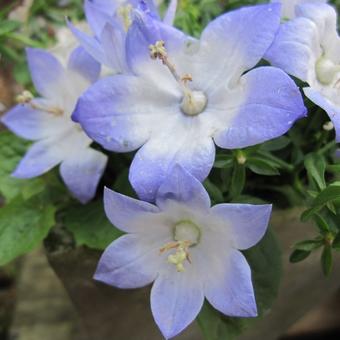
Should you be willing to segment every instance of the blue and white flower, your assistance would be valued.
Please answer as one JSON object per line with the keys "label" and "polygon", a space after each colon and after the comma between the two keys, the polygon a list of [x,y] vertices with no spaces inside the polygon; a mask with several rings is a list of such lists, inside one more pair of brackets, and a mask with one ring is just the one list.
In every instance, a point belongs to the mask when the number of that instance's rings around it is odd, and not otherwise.
{"label": "blue and white flower", "polygon": [[340,39],[337,32],[337,16],[336,12],[332,6],[325,4],[308,3],[303,5],[297,6],[297,17],[293,20],[282,25],[276,39],[266,55],[266,57],[273,65],[281,68],[290,74],[309,84],[309,87],[304,88],[305,95],[312,101],[326,111],[335,127],[336,133],[336,141],[340,142]]}
{"label": "blue and white flower", "polygon": [[240,250],[250,248],[260,241],[266,231],[271,211],[271,205],[221,204],[211,207],[209,196],[200,182],[180,167],[176,166],[160,187],[156,199],[156,205],[134,199],[106,189],[104,196],[105,211],[112,224],[127,233],[113,242],[102,255],[95,274],[95,279],[116,287],[128,289],[142,287],[154,282],[151,292],[151,307],[154,318],[165,338],[170,338],[178,334],[192,322],[199,312],[206,298],[212,306],[226,315],[240,317],[254,317],[258,314],[251,277],[251,269]]}
{"label": "blue and white flower", "polygon": [[107,163],[107,156],[89,147],[92,142],[79,125],[71,120],[71,115],[75,107],[78,98],[84,90],[88,88],[90,84],[97,80],[100,70],[100,65],[81,48],[77,48],[71,55],[65,68],[51,53],[38,49],[27,49],[27,58],[34,86],[41,97],[35,99],[27,90],[18,98],[21,103],[5,114],[1,119],[2,123],[19,136],[34,141],[32,145],[13,173],[14,178],[32,178],[45,173],[60,163],[60,176],[74,196],[84,203],[88,201],[94,196],[98,183]]}
{"label": "blue and white flower", "polygon": [[[82,32],[69,23],[69,27],[82,45],[89,54],[103,65],[107,66],[112,73],[122,73],[127,72],[129,68],[126,62],[125,47],[126,34],[129,28],[132,23],[134,10],[140,8],[148,11],[150,15],[157,20],[160,20],[157,7],[153,0],[85,0],[84,7],[87,21],[95,36],[90,36]],[[165,24],[172,25],[174,20],[177,6],[177,0],[171,0],[163,20]]]}
{"label": "blue and white flower", "polygon": [[82,95],[73,116],[74,120],[79,122],[90,137],[107,149],[118,152],[129,152],[140,148],[133,160],[130,170],[130,181],[141,198],[152,201],[160,184],[171,170],[174,164],[178,163],[202,182],[212,168],[215,156],[215,142],[219,147],[232,149],[250,146],[282,135],[291,127],[295,120],[304,116],[306,112],[299,89],[283,71],[272,67],[262,67],[246,72],[258,63],[272,42],[280,23],[280,4],[270,4],[243,8],[221,16],[209,24],[198,41],[189,38],[181,32],[146,15],[137,15],[127,34],[126,47],[126,60],[131,72],[102,79]]}

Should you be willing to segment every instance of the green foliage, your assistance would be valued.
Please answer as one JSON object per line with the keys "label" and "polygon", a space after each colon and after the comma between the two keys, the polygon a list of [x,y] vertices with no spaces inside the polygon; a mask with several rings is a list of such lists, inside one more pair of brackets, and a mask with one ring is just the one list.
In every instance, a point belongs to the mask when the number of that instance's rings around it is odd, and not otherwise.
{"label": "green foliage", "polygon": [[[260,317],[268,311],[277,295],[281,276],[281,252],[274,236],[269,229],[263,239],[254,247],[243,252],[252,270],[252,277],[258,309]],[[238,318],[226,317],[214,309],[206,302],[198,317],[198,322],[206,340],[228,340],[233,339],[238,336],[241,332],[255,322],[259,318]]]}
{"label": "green foliage", "polygon": [[17,197],[0,209],[0,265],[6,264],[17,257],[35,248],[47,236],[48,232],[55,222],[54,218],[56,209],[52,204],[47,203],[42,195],[36,195],[27,200],[19,196]]}
{"label": "green foliage", "polygon": [[100,201],[91,203],[85,205],[75,204],[68,207],[63,213],[64,217],[63,221],[65,226],[73,235],[77,246],[85,245],[91,248],[102,250],[106,248],[113,240],[122,235],[122,232],[113,227],[106,217],[101,200]]}

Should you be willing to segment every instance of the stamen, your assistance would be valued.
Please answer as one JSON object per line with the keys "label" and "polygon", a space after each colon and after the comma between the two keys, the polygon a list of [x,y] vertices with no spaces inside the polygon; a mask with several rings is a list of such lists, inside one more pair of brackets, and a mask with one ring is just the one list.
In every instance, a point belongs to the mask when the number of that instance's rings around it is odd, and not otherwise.
{"label": "stamen", "polygon": [[32,109],[47,112],[58,116],[63,114],[65,112],[61,109],[56,107],[46,107],[42,105],[39,105],[33,102],[34,97],[32,93],[26,90],[23,93],[17,96],[16,101],[20,104],[24,104],[29,105]]}
{"label": "stamen", "polygon": [[188,250],[192,242],[188,241],[178,241],[176,242],[170,242],[160,249],[160,253],[173,249],[176,249],[176,252],[174,254],[170,254],[167,259],[169,263],[176,265],[176,268],[178,272],[182,272],[186,270],[185,269],[183,263],[186,259],[191,265],[191,261],[190,259]]}
{"label": "stamen", "polygon": [[171,73],[179,85],[184,95],[181,105],[181,109],[183,113],[190,116],[194,116],[202,112],[205,108],[207,104],[207,98],[202,91],[195,91],[191,90],[188,83],[192,81],[192,76],[189,74],[185,74],[181,77],[177,72],[175,66],[169,60],[165,46],[165,42],[163,40],[159,40],[153,45],[149,45],[150,55],[151,59],[158,59],[162,61],[163,65],[165,65]]}
{"label": "stamen", "polygon": [[119,7],[117,11],[118,15],[122,18],[123,22],[124,30],[127,32],[130,27],[132,23],[131,16],[131,12],[133,8],[131,4],[126,4],[128,5],[123,5]]}

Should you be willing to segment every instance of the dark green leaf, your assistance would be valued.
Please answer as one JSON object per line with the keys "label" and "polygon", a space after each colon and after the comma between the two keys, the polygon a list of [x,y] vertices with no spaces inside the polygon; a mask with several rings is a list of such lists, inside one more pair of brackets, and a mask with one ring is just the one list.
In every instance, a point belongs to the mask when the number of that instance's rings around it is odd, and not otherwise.
{"label": "dark green leaf", "polygon": [[336,250],[340,250],[340,232],[338,232],[332,243],[332,247]]}
{"label": "dark green leaf", "polygon": [[45,237],[50,229],[55,223],[55,207],[47,203],[45,199],[41,196],[35,196],[27,200],[25,200],[19,196],[0,209],[0,265],[4,265],[19,256],[34,249]]}
{"label": "dark green leaf", "polygon": [[321,263],[324,275],[328,276],[331,272],[332,266],[332,249],[330,245],[325,245],[325,248],[324,246],[323,251],[321,257]]}
{"label": "dark green leaf", "polygon": [[272,163],[258,157],[249,157],[247,160],[247,165],[250,170],[257,174],[262,175],[272,176],[280,174],[277,168],[278,167],[273,166]]}
{"label": "dark green leaf", "polygon": [[240,195],[244,187],[245,183],[245,167],[246,166],[235,163],[234,165],[231,182],[230,191],[230,195],[233,199]]}
{"label": "dark green leaf", "polygon": [[102,202],[100,201],[83,205],[77,204],[79,205],[70,206],[64,213],[64,223],[66,228],[73,233],[75,240],[77,246],[85,245],[91,248],[103,250],[115,239],[123,234],[111,224],[105,215]]}
{"label": "dark green leaf", "polygon": [[325,175],[326,163],[324,157],[316,153],[311,153],[306,156],[304,162],[308,175],[311,181],[313,179],[320,190],[323,190],[326,186],[325,178],[324,175]]}
{"label": "dark green leaf", "polygon": [[322,246],[323,244],[323,240],[321,239],[317,239],[315,240],[307,240],[296,243],[294,246],[295,249],[309,252],[314,250]]}
{"label": "dark green leaf", "polygon": [[327,222],[320,214],[316,213],[315,213],[313,217],[318,227],[322,233],[326,233],[330,231],[330,228]]}
{"label": "dark green leaf", "polygon": [[290,140],[289,138],[285,136],[280,136],[282,137],[277,138],[262,144],[261,147],[262,150],[267,151],[275,151],[280,150],[284,148],[290,144]]}
{"label": "dark green leaf", "polygon": [[231,155],[220,154],[218,155],[217,155],[214,163],[214,167],[217,168],[227,168],[232,167],[234,161]]}
{"label": "dark green leaf", "polygon": [[215,203],[220,203],[224,202],[224,199],[223,194],[219,188],[212,182],[208,179],[206,179],[203,184],[209,195],[214,202]]}
{"label": "dark green leaf", "polygon": [[[244,252],[244,254],[251,268],[253,281],[258,309],[260,315],[265,314],[272,304],[277,295],[278,291],[281,274],[281,255],[279,247],[271,231],[268,231],[262,240],[254,247]],[[237,318],[227,317],[217,311],[206,302],[198,317],[198,322],[206,340],[229,340],[234,339],[246,328],[256,321],[257,318]]]}
{"label": "dark green leaf", "polygon": [[296,263],[301,261],[308,257],[310,255],[311,251],[308,251],[296,249],[296,251],[295,249],[291,255],[290,254],[290,259],[289,259],[291,263]]}
{"label": "dark green leaf", "polygon": [[15,30],[19,27],[20,27],[21,23],[17,21],[9,20],[2,20],[4,21],[0,21],[0,36],[4,35]]}

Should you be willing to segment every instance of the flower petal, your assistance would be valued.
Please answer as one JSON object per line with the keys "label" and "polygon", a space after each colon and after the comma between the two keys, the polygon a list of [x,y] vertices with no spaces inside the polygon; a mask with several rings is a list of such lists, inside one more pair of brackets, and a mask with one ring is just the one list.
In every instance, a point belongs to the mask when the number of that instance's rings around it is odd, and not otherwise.
{"label": "flower petal", "polygon": [[251,270],[245,258],[242,253],[236,250],[232,250],[228,252],[224,251],[213,258],[210,256],[211,250],[207,255],[210,259],[205,261],[205,277],[204,293],[207,299],[212,306],[227,316],[240,317],[257,317],[257,309],[251,277]]}
{"label": "flower petal", "polygon": [[133,76],[117,75],[113,77],[107,77],[97,82],[84,93],[80,98],[76,109],[72,118],[80,123],[88,135],[94,140],[101,144],[106,149],[119,152],[126,152],[135,150],[145,143],[149,137],[153,129],[160,129],[160,124],[164,124],[164,115],[173,115],[173,109],[171,105],[176,104],[177,97],[171,94],[161,91],[142,79]]}
{"label": "flower petal", "polygon": [[270,48],[266,53],[265,58],[267,60],[273,65],[282,69],[286,72],[304,81],[312,82],[315,77],[315,63],[322,52],[319,43],[319,38],[316,25],[310,20],[301,17],[288,22],[282,25],[273,43]]}
{"label": "flower petal", "polygon": [[129,234],[121,237],[116,240],[107,247],[100,260],[95,273],[94,278],[97,280],[116,287],[125,289],[142,287],[147,285],[154,281],[157,275],[161,262],[165,259],[158,253],[162,245],[160,240],[154,237],[148,237],[141,238],[140,235]]}
{"label": "flower petal", "polygon": [[45,112],[32,109],[29,105],[23,105],[19,104],[6,113],[5,115],[1,117],[1,121],[6,127],[19,136],[31,140],[36,140],[48,137],[54,134],[59,128],[56,129],[56,125],[61,128],[64,125],[61,117],[51,114]]}
{"label": "flower petal", "polygon": [[70,56],[68,63],[68,69],[74,71],[78,73],[87,79],[92,83],[98,79],[100,73],[101,67],[99,63],[95,60],[87,53],[83,47],[79,47],[74,50]]}
{"label": "flower petal", "polygon": [[[332,122],[333,122],[336,133],[336,142],[340,142],[340,110],[339,106],[338,106],[330,100],[328,99],[318,91],[312,88],[308,87],[303,89],[306,96],[313,102],[320,107],[325,110]],[[338,96],[337,92],[334,96]]]}
{"label": "flower petal", "polygon": [[151,291],[151,308],[155,321],[166,339],[171,338],[175,336],[186,328],[195,319],[202,307],[204,300],[203,289],[200,276],[199,278],[193,266],[187,265],[185,272],[177,272],[174,265],[168,264],[168,270],[163,270],[156,280]]}
{"label": "flower petal", "polygon": [[95,195],[98,183],[105,169],[108,157],[100,152],[90,148],[85,148],[82,150],[77,150],[76,152],[70,153],[66,159],[61,163],[60,170],[61,177],[69,189],[77,199],[79,199],[84,204],[91,200]]}
{"label": "flower petal", "polygon": [[206,135],[206,131],[201,131],[196,124],[197,120],[189,119],[192,117],[180,117],[169,122],[167,128],[163,128],[158,135],[153,136],[136,154],[131,165],[129,178],[132,185],[142,200],[153,201],[160,185],[171,172],[175,164],[180,165],[200,181],[204,180],[211,170],[215,156],[215,147],[212,138]]}
{"label": "flower petal", "polygon": [[172,170],[162,183],[157,193],[156,204],[161,208],[165,205],[168,200],[173,200],[179,203],[179,204],[183,203],[190,206],[194,209],[201,210],[208,210],[211,204],[209,195],[203,186],[198,180],[185,170],[179,165],[175,165]]}
{"label": "flower petal", "polygon": [[59,62],[53,55],[46,51],[40,49],[34,48],[26,48],[27,59],[33,83],[35,87],[39,94],[46,98],[54,98],[58,92],[59,87],[59,81],[63,78],[64,70],[62,66]]}
{"label": "flower petal", "polygon": [[215,134],[214,139],[216,144],[221,147],[230,149],[241,148],[257,144],[280,136],[289,130],[295,121],[305,115],[306,111],[300,91],[291,78],[281,70],[271,67],[259,67],[247,73],[242,77],[241,82],[242,89],[245,100],[244,104],[239,107],[232,119],[227,128]]}
{"label": "flower petal", "polygon": [[104,194],[104,206],[106,214],[111,223],[118,228],[123,231],[133,233],[143,232],[143,227],[147,233],[149,231],[151,226],[142,223],[153,214],[159,213],[160,211],[157,207],[149,203],[142,201],[120,194],[109,189],[105,187]]}
{"label": "flower petal", "polygon": [[163,23],[167,24],[168,25],[173,25],[175,18],[176,14],[177,6],[178,1],[176,0],[170,0],[170,2],[168,6],[167,10],[163,19]]}
{"label": "flower petal", "polygon": [[237,81],[243,72],[252,68],[258,63],[274,39],[276,31],[278,30],[280,21],[280,4],[267,4],[238,9],[220,16],[209,24],[202,33],[201,40],[201,46],[198,54],[198,58],[201,62],[200,67],[200,75],[202,76],[201,83],[205,85],[205,89],[215,88],[218,84],[230,81]]}
{"label": "flower petal", "polygon": [[241,250],[250,248],[256,244],[261,240],[267,229],[272,207],[271,205],[230,204],[218,204],[211,208],[211,213],[220,220],[221,229],[220,232],[227,234],[229,238],[232,238],[234,247]]}

